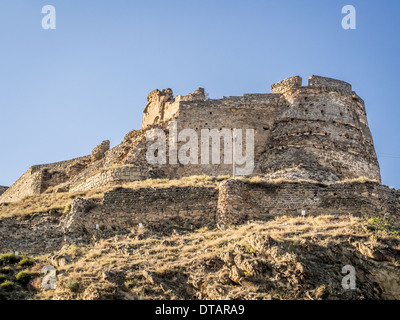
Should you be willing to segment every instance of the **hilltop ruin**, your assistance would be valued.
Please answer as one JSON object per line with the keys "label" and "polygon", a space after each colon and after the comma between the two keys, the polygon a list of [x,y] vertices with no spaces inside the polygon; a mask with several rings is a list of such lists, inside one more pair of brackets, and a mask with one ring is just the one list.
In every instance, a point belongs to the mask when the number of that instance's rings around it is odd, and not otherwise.
{"label": "hilltop ruin", "polygon": [[[13,250],[35,252],[54,250],[66,243],[84,242],[99,234],[119,232],[127,232],[138,223],[158,229],[173,225],[191,229],[206,226],[223,228],[228,225],[256,219],[266,219],[278,215],[317,215],[321,214],[382,216],[390,214],[392,221],[398,224],[400,208],[400,191],[381,185],[380,172],[363,101],[347,82],[311,75],[307,86],[302,86],[302,79],[296,76],[272,85],[270,93],[252,94],[208,100],[202,87],[190,95],[174,97],[171,89],[151,91],[144,112],[142,129],[129,132],[120,144],[111,149],[109,141],[104,141],[89,155],[63,162],[33,166],[0,196],[0,211],[29,196],[59,194],[70,195],[72,206],[36,212],[22,221],[14,216],[0,219],[1,251]],[[147,142],[145,133],[154,128],[162,129],[168,135],[168,121],[177,121],[178,129],[190,128],[194,130],[232,128],[255,129],[255,142],[253,179],[228,179],[232,172],[232,165],[223,164],[195,165],[149,165],[146,159]],[[185,185],[133,188],[126,187],[128,183],[155,178],[176,179],[195,175],[214,177],[226,176],[219,185]],[[89,190],[104,190],[102,198],[82,199],[76,195]]]}
{"label": "hilltop ruin", "polygon": [[307,86],[302,86],[302,80],[298,75],[284,80],[271,86],[271,93],[247,94],[237,97],[224,97],[220,99],[206,99],[204,89],[200,88],[190,95],[173,97],[172,89],[154,90],[147,96],[148,102],[144,110],[142,129],[128,133],[123,142],[111,149],[109,141],[104,141],[92,151],[91,155],[57,163],[33,166],[0,197],[0,202],[12,202],[20,200],[27,196],[49,192],[62,192],[87,190],[155,177],[172,178],[202,174],[214,176],[232,174],[232,165],[166,165],[152,166],[146,160],[146,132],[151,129],[162,128],[167,132],[168,121],[177,121],[178,130],[190,128],[194,130],[232,128],[255,129],[254,177],[260,175],[275,179],[315,181],[323,183],[330,183],[362,177],[380,182],[381,178],[372,138],[368,125],[364,102],[352,89],[351,85],[342,81],[311,75]]}

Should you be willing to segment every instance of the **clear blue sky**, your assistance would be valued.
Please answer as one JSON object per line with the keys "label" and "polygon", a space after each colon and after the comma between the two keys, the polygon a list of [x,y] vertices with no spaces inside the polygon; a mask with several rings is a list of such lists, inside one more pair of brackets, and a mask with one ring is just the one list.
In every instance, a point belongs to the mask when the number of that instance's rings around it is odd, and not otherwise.
{"label": "clear blue sky", "polygon": [[[49,163],[88,154],[101,140],[110,139],[112,146],[117,145],[130,130],[140,128],[147,94],[155,88],[172,88],[175,94],[186,94],[204,86],[212,98],[247,93],[270,92],[270,84],[294,75],[301,75],[305,81],[312,74],[337,78],[351,83],[355,91],[365,100],[368,118],[380,164],[384,184],[400,188],[400,153],[399,128],[400,111],[398,78],[400,73],[400,1],[381,1],[261,0],[151,1],[117,0],[111,1],[79,0],[0,0],[0,151],[0,185],[10,185],[33,164]],[[357,11],[357,30],[344,30],[341,26],[342,15],[341,8],[347,4],[354,5]],[[57,30],[42,30],[42,7],[48,3],[56,8]]]}

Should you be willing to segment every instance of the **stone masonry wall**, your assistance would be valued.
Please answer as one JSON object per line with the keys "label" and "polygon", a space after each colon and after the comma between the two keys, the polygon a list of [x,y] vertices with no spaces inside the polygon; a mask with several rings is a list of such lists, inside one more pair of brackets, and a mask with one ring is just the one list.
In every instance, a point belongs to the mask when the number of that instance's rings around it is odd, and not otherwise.
{"label": "stone masonry wall", "polygon": [[82,191],[100,189],[109,186],[120,185],[131,182],[139,180],[144,180],[150,178],[149,173],[147,169],[142,167],[128,166],[123,166],[121,167],[103,169],[99,172],[88,178],[84,181],[72,186],[69,190],[73,192],[76,191]]}
{"label": "stone masonry wall", "polygon": [[20,200],[27,196],[40,193],[40,171],[35,172],[33,168],[31,168],[26,172],[9,188],[0,196],[0,202],[12,202]]}
{"label": "stone masonry wall", "polygon": [[[140,223],[146,228],[161,231],[165,228],[195,228],[214,224],[217,210],[218,190],[210,187],[173,187],[169,188],[146,188],[137,190],[121,188],[117,188],[106,193],[101,201],[96,199],[90,200],[78,199],[74,200],[85,204],[76,210],[72,209],[70,213],[66,214],[60,213],[55,210],[26,216],[22,219],[17,217],[0,218],[0,253],[17,251],[23,253],[44,253],[59,249],[66,241],[70,243],[88,242],[95,235],[100,235],[105,233],[128,232]],[[96,224],[100,226],[96,230]]]}
{"label": "stone masonry wall", "polygon": [[[225,97],[218,99],[180,101],[178,110],[170,117],[164,117],[164,121],[173,120],[177,121],[179,132],[184,129],[192,129],[197,132],[199,150],[201,150],[201,134],[203,129],[217,130],[228,129],[254,129],[255,137],[254,170],[252,175],[275,175],[275,177],[285,177],[288,171],[297,171],[293,178],[329,183],[364,176],[372,180],[381,181],[379,166],[375,152],[372,137],[369,129],[363,100],[354,93],[350,84],[339,80],[316,76],[310,76],[308,86],[302,86],[302,79],[297,76],[282,81],[271,86],[271,94],[247,94],[237,97]],[[224,143],[221,138],[221,164],[197,164],[183,166],[173,165],[160,166],[166,177],[174,178],[197,174],[224,175],[233,173],[231,164],[224,164],[223,153]],[[130,163],[141,162],[140,157],[133,157]],[[183,141],[178,143],[178,149],[187,142]],[[243,136],[243,146],[246,151],[246,143]],[[198,163],[201,161],[199,152]]]}
{"label": "stone masonry wall", "polygon": [[216,216],[218,197],[218,190],[211,187],[173,187],[169,188],[145,188],[136,190],[123,188],[117,188],[109,192],[105,193],[103,201],[88,212],[71,212],[64,220],[62,224],[68,238],[72,241],[82,241],[102,232],[128,231],[133,227],[137,227],[140,223],[146,228],[161,231],[165,228],[178,227],[189,228],[201,227],[207,225],[214,225]]}
{"label": "stone masonry wall", "polygon": [[277,116],[267,151],[263,155],[261,162],[263,172],[270,173],[301,166],[310,172],[316,181],[330,182],[363,176],[380,182],[380,171],[375,152],[372,138],[368,125],[364,103],[351,89],[351,85],[338,80],[314,76],[310,76],[308,87],[301,87],[299,80],[292,81],[289,89],[285,89],[287,84],[283,83],[284,88],[279,88],[279,84],[273,86],[273,92],[282,91],[289,105]]}
{"label": "stone masonry wall", "polygon": [[245,183],[239,180],[227,180],[220,185],[218,209],[218,222],[225,224],[235,223],[251,219],[267,218],[273,215],[300,215],[303,209],[307,215],[336,214],[370,215],[383,217],[384,213],[389,213],[393,221],[398,224],[400,223],[400,190],[390,189],[377,183],[340,183],[329,185],[310,183],[281,183],[277,184],[267,183]]}

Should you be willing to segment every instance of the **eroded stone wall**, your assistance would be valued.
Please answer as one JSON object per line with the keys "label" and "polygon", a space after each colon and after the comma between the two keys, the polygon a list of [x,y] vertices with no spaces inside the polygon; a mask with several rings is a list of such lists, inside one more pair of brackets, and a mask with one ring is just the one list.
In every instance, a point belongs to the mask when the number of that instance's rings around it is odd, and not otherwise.
{"label": "eroded stone wall", "polygon": [[[243,129],[243,147],[246,151],[245,129],[254,129],[254,169],[251,175],[263,175],[290,180],[304,180],[331,183],[347,179],[365,177],[371,180],[381,181],[379,166],[375,152],[372,137],[369,129],[363,100],[353,91],[351,85],[343,81],[317,76],[310,76],[308,86],[302,86],[302,79],[296,75],[271,86],[271,94],[247,94],[237,97],[225,97],[221,99],[204,99],[181,101],[173,117],[164,117],[165,123],[159,126],[165,130],[168,139],[167,120],[177,121],[178,133],[185,129],[193,129],[197,134],[199,151],[197,161],[186,166],[172,164],[168,157],[166,166],[159,166],[159,170],[167,177],[174,178],[197,174],[220,175],[232,174],[232,162],[224,163],[224,139],[220,140],[220,164],[211,164],[211,157],[208,165],[201,164],[201,142],[202,130],[218,130],[221,134],[224,129]],[[142,162],[143,152],[129,158],[131,163]],[[184,145],[186,141],[178,142],[178,149]],[[210,140],[210,155],[211,153],[211,143],[216,143]],[[150,144],[142,143],[145,148]]]}
{"label": "eroded stone wall", "polygon": [[171,230],[175,228],[198,228],[207,225],[214,225],[216,216],[218,199],[218,189],[211,187],[173,187],[169,188],[146,188],[137,190],[122,188],[116,188],[106,193],[103,199],[75,199],[70,213],[63,213],[56,210],[19,217],[0,218],[0,253],[17,251],[23,253],[34,253],[41,254],[59,249],[65,243],[73,243],[88,242],[95,236],[109,235],[121,232],[129,232],[133,227],[137,228],[140,222],[146,228],[156,231]]}
{"label": "eroded stone wall", "polygon": [[309,215],[334,214],[345,214],[375,216],[383,216],[387,212],[394,223],[400,224],[400,190],[394,190],[376,183],[369,182],[365,183],[339,183],[327,185],[312,183],[298,183],[294,182],[286,183],[248,183],[238,180],[227,180],[221,184],[219,189],[218,218],[219,223],[225,224],[242,222],[251,219],[264,219],[274,215],[301,215],[303,210]]}
{"label": "eroded stone wall", "polygon": [[309,172],[315,181],[330,182],[363,176],[380,182],[380,171],[367,121],[364,103],[351,89],[351,85],[341,81],[333,79],[311,76],[307,87],[301,87],[299,80],[289,82],[289,89],[287,83],[282,83],[283,89],[278,85],[273,86],[273,91],[282,91],[288,103],[276,119],[268,148],[260,162],[262,166],[262,172],[271,174],[280,170],[286,170],[300,166]]}
{"label": "eroded stone wall", "polygon": [[142,180],[150,178],[149,171],[145,168],[141,167],[129,166],[124,166],[120,167],[103,169],[93,175],[94,176],[89,177],[84,181],[70,187],[70,192],[79,191],[94,190],[103,188],[109,186],[120,185],[138,180]]}

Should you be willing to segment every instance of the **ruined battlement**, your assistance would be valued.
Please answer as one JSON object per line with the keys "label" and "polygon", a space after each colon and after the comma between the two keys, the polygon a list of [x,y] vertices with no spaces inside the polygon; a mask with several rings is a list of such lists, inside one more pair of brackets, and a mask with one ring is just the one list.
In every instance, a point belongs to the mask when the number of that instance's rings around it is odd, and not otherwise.
{"label": "ruined battlement", "polygon": [[308,83],[308,87],[320,87],[330,89],[330,90],[341,91],[345,93],[350,94],[352,93],[352,86],[346,82],[339,80],[318,76],[313,75],[309,77]]}
{"label": "ruined battlement", "polygon": [[186,96],[178,96],[174,99],[172,89],[168,88],[161,91],[157,89],[151,92],[148,96],[148,102],[144,110],[142,129],[149,125],[171,120],[177,118],[179,114],[186,109],[193,107],[198,108],[200,113],[205,108],[218,108],[225,105],[234,105],[239,104],[251,110],[249,103],[268,104],[277,104],[281,98],[291,101],[293,95],[304,94],[311,94],[315,93],[314,89],[320,89],[315,92],[319,94],[326,92],[335,92],[352,97],[354,101],[358,101],[363,107],[364,101],[352,91],[352,86],[348,83],[343,81],[325,77],[311,75],[308,80],[308,86],[302,86],[302,78],[298,76],[291,77],[271,85],[271,93],[245,94],[242,96],[230,96],[219,99],[206,99],[203,87]]}
{"label": "ruined battlement", "polygon": [[296,76],[285,79],[275,84],[271,84],[271,93],[277,93],[284,94],[290,91],[302,88],[324,88],[329,90],[342,92],[346,94],[352,94],[352,86],[346,82],[330,78],[313,75],[311,75],[308,80],[308,86],[302,87],[302,79],[300,76]]}

